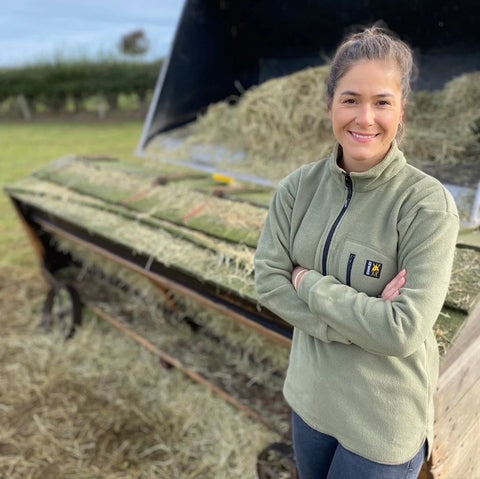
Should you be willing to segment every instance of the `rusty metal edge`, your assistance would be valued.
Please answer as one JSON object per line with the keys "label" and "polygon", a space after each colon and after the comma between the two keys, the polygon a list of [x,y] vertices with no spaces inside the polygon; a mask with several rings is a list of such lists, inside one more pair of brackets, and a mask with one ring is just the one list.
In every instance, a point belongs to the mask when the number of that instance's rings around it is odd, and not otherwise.
{"label": "rusty metal edge", "polygon": [[37,218],[36,221],[45,231],[63,238],[100,255],[107,259],[127,268],[148,278],[154,283],[158,283],[162,288],[166,288],[186,296],[200,304],[227,316],[239,323],[249,328],[254,330],[265,337],[287,348],[291,346],[291,339],[284,336],[261,325],[230,309],[226,306],[215,302],[204,296],[199,292],[195,291],[176,282],[171,279],[148,270],[119,256],[99,246],[84,240],[43,219]]}

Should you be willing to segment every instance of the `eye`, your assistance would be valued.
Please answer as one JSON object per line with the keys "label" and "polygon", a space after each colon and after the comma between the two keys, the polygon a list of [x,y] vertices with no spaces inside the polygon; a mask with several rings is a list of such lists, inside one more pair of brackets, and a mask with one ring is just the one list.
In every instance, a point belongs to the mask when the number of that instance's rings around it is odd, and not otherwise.
{"label": "eye", "polygon": [[377,104],[380,106],[387,106],[391,105],[391,102],[388,100],[379,100]]}
{"label": "eye", "polygon": [[345,99],[344,99],[342,103],[347,104],[355,104],[355,99],[351,98],[347,98]]}

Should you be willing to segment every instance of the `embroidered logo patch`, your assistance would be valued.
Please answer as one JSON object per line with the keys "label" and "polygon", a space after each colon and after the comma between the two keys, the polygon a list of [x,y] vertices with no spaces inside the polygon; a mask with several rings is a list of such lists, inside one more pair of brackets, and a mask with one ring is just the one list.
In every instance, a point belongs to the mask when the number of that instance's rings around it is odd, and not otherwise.
{"label": "embroidered logo patch", "polygon": [[380,278],[382,267],[382,263],[376,262],[371,260],[367,260],[365,264],[364,275],[375,278]]}

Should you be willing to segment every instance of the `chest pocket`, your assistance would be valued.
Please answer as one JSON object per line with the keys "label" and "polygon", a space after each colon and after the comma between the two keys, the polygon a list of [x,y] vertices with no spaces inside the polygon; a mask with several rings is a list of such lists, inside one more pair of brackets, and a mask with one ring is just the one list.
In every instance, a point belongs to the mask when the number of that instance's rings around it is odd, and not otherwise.
{"label": "chest pocket", "polygon": [[348,240],[340,256],[339,268],[338,269],[340,280],[345,284],[352,287],[358,291],[374,297],[380,295],[384,288],[397,273],[397,264],[396,259],[388,256],[370,247]]}

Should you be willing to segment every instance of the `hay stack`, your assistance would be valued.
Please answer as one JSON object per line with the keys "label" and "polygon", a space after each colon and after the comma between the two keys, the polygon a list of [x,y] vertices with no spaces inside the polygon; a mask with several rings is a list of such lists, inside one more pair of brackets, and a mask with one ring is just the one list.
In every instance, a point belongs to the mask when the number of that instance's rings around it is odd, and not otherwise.
{"label": "hay stack", "polygon": [[447,84],[443,90],[429,92],[421,91],[413,94],[409,105],[408,116],[409,125],[406,139],[402,146],[409,160],[424,166],[430,163],[445,165],[468,163],[476,159],[480,152],[480,72],[474,72],[456,77]]}
{"label": "hay stack", "polygon": [[[227,101],[210,105],[205,114],[201,116],[189,126],[187,139],[183,146],[174,151],[170,148],[165,150],[160,136],[160,147],[154,142],[149,150],[156,159],[171,158],[190,160],[195,154],[196,148],[201,148],[204,153],[217,162],[219,166],[268,178],[279,179],[299,165],[322,158],[329,152],[334,143],[324,99],[325,79],[328,72],[328,66],[323,66],[305,69],[290,75],[268,81],[245,92],[233,106]],[[223,147],[220,159],[216,148],[219,144]],[[238,161],[240,151],[244,156],[243,161]],[[213,147],[210,152],[208,146]]]}
{"label": "hay stack", "polygon": [[231,106],[224,101],[210,106],[205,114],[193,125],[188,141],[189,144],[221,143],[232,148],[231,150],[242,149],[250,156],[263,158],[263,161],[276,163],[279,157],[286,158],[291,154],[302,152],[307,150],[311,152],[318,148],[319,138],[329,139],[329,121],[324,101],[324,83],[328,70],[326,66],[306,69],[290,75],[268,81],[247,91],[236,105]]}

